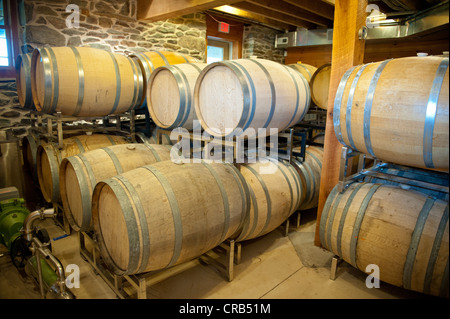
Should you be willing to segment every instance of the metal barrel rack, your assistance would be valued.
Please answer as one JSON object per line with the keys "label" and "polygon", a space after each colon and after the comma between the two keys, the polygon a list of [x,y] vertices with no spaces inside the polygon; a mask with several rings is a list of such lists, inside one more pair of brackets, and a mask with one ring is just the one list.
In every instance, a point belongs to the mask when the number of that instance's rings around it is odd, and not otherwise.
{"label": "metal barrel rack", "polygon": [[[106,265],[103,261],[95,236],[94,232],[79,232],[80,256],[89,263],[94,270],[96,274],[100,275],[105,282],[114,292],[118,298],[125,299],[133,298],[144,299],[148,298],[147,288],[180,273],[190,269],[200,264],[211,267],[224,277],[228,281],[232,281],[235,275],[234,266],[240,264],[242,253],[242,244],[231,239],[225,241],[216,247],[196,258],[190,261],[165,269],[140,274],[119,276],[114,274]],[[281,137],[288,139],[286,143],[291,151],[286,154],[277,153],[280,160],[291,161],[292,156],[305,154],[307,132],[293,129],[290,129],[285,132],[280,133]],[[202,151],[204,147],[204,142],[210,142],[202,139],[202,134],[198,135],[189,132],[179,133],[178,141],[186,137],[189,141],[191,147],[199,144]],[[243,146],[237,146],[236,139],[232,141],[222,141],[222,146],[225,146],[225,152],[232,152],[232,163],[240,170],[240,164],[236,160],[238,148]],[[162,144],[162,135],[166,135],[170,136],[171,131],[165,130],[160,128],[156,128],[156,140],[158,144]],[[280,226],[286,237],[288,233],[290,225],[289,218],[285,223]],[[300,153],[293,153],[292,149],[299,144],[301,149]],[[297,227],[299,226],[300,220],[300,212],[297,212]],[[206,157],[209,159],[214,156],[207,151]],[[294,136],[300,137],[300,141],[294,142]]]}
{"label": "metal barrel rack", "polygon": [[[99,248],[93,232],[79,232],[80,254],[82,258],[90,264],[96,274],[100,275],[106,283],[120,299],[147,299],[147,288],[158,283],[201,264],[211,265],[229,281],[232,281],[234,277],[234,262],[236,257],[240,255],[240,250],[236,250],[236,246],[233,240],[226,241],[217,247],[199,257],[184,263],[165,269],[132,275],[126,275],[120,276],[113,273],[106,265],[101,257]],[[226,261],[222,263],[218,260],[222,254],[226,257]]]}
{"label": "metal barrel rack", "polygon": [[[130,136],[131,140],[135,143],[135,136],[136,132],[135,123],[137,114],[133,110],[128,113],[108,115],[109,116],[89,117],[79,117],[65,116],[58,112],[54,114],[47,114],[35,111],[30,111],[31,126],[29,129],[30,133],[35,133],[45,138],[49,141],[57,143],[61,149],[63,146],[64,135],[74,135],[88,132],[95,133],[117,133]],[[128,130],[125,130],[124,122],[129,122],[127,126]]]}
{"label": "metal barrel rack", "polygon": [[[30,111],[31,126],[28,130],[28,134],[34,134],[45,141],[57,144],[59,149],[63,149],[63,141],[65,137],[73,136],[83,134],[99,133],[116,134],[128,137],[131,142],[136,142],[136,119],[142,112],[138,114],[133,110],[128,113],[94,117],[82,117],[64,116],[60,111],[53,114],[49,114],[36,111]],[[63,207],[61,202],[52,202],[52,206],[55,210],[56,215],[55,220],[56,224],[61,227],[66,234],[70,234],[71,229],[63,211]]]}

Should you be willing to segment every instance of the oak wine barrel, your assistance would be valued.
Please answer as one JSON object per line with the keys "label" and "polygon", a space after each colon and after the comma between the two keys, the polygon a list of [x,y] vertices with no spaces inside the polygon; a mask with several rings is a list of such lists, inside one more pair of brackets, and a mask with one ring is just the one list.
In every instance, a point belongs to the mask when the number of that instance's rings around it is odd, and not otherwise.
{"label": "oak wine barrel", "polygon": [[74,116],[103,116],[111,114],[120,114],[139,107],[144,99],[144,79],[142,71],[137,62],[127,56],[98,49],[87,47],[43,47],[34,50],[31,63],[31,83],[33,99],[37,110],[46,113],[52,114],[59,110],[63,115]]}
{"label": "oak wine barrel", "polygon": [[124,137],[112,135],[94,134],[92,135],[83,135],[67,138],[63,140],[63,148],[59,149],[57,143],[46,143],[38,146],[36,158],[37,174],[40,188],[44,198],[47,202],[58,202],[60,199],[59,174],[60,163],[64,158],[72,156],[92,150],[108,146],[128,143]]}
{"label": "oak wine barrel", "polygon": [[297,171],[300,177],[302,185],[303,193],[302,200],[298,209],[301,210],[306,210],[312,208],[317,207],[319,195],[321,175],[323,156],[323,148],[319,147],[314,147],[310,146],[306,148],[305,161],[301,161],[295,158],[293,160],[293,166]]}
{"label": "oak wine barrel", "polygon": [[193,121],[197,119],[194,106],[193,95],[196,81],[201,71],[208,65],[204,63],[186,63],[177,65],[163,66],[155,70],[150,77],[147,89],[147,105],[151,117],[157,126],[167,130],[172,130],[178,127],[182,127],[192,131],[193,127]]}
{"label": "oak wine barrel", "polygon": [[314,143],[321,144],[323,147],[324,143],[325,133],[320,133],[316,135],[312,138],[312,142]]}
{"label": "oak wine barrel", "polygon": [[307,64],[299,62],[295,63],[286,65],[301,73],[309,83],[313,75],[317,69],[317,67]]}
{"label": "oak wine barrel", "polygon": [[[157,138],[157,128],[153,128],[151,136],[149,137],[144,133],[142,132],[136,133],[136,142],[138,143],[155,144],[159,144]],[[163,133],[162,135],[161,133],[161,144],[166,145],[173,145],[169,135]]]}
{"label": "oak wine barrel", "polygon": [[322,214],[319,227],[320,241],[323,247],[333,252],[358,269],[365,271],[368,264],[376,264],[379,268],[380,280],[399,287],[424,293],[448,298],[449,292],[448,262],[449,254],[449,208],[448,203],[428,196],[422,193],[410,190],[405,190],[395,186],[367,183],[353,183],[342,193],[338,192],[337,186],[333,189],[326,201]]}
{"label": "oak wine barrel", "polygon": [[133,274],[164,269],[194,259],[220,244],[240,230],[247,212],[248,201],[245,182],[237,169],[232,164],[216,163],[175,164],[171,161],[164,161],[138,168],[98,183],[95,188],[92,200],[92,217],[101,255],[110,269],[117,275]]}
{"label": "oak wine barrel", "polygon": [[195,86],[194,98],[196,114],[203,128],[212,136],[241,135],[237,131],[233,133],[235,129],[242,129],[242,135],[253,136],[258,135],[258,128],[266,129],[266,135],[270,134],[270,128],[275,129],[279,132],[299,122],[307,112],[310,102],[310,92],[308,83],[302,75],[291,68],[273,61],[262,59],[239,59],[230,61],[216,62],[208,65],[199,76]]}
{"label": "oak wine barrel", "polygon": [[430,57],[410,57],[387,60],[380,62],[356,66],[348,70],[342,78],[337,91],[334,104],[334,130],[339,141],[343,144],[362,153],[369,154],[381,160],[407,166],[432,168],[449,170],[449,83],[448,58],[428,56]]}
{"label": "oak wine barrel", "polygon": [[[154,70],[162,66],[174,65],[188,63],[196,63],[200,61],[188,55],[175,52],[160,50],[151,50],[151,51],[140,53],[134,53],[128,56],[136,61],[139,65],[144,75],[144,94],[146,94],[148,84],[150,80],[150,77]],[[144,99],[142,107],[147,107],[147,99]]]}
{"label": "oak wine barrel", "polygon": [[311,96],[313,103],[317,106],[322,109],[327,109],[328,105],[328,99],[329,89],[331,74],[331,63],[327,63],[318,68],[314,73],[310,81]]}
{"label": "oak wine barrel", "polygon": [[17,93],[20,105],[25,108],[29,108],[34,109],[34,104],[32,95],[31,82],[31,62],[32,52],[27,54],[22,54],[17,56],[15,67],[16,65],[16,83]]}
{"label": "oak wine barrel", "polygon": [[171,146],[163,145],[151,145],[146,143],[140,144],[122,144],[105,147],[69,157],[63,159],[60,165],[59,180],[61,200],[64,208],[64,212],[71,227],[76,231],[86,231],[91,230],[92,226],[91,219],[91,199],[94,188],[97,182],[104,180],[142,166],[152,164],[161,161],[170,160],[170,152]]}
{"label": "oak wine barrel", "polygon": [[[303,190],[300,179],[293,166],[282,161],[275,162],[272,158],[259,158],[256,163],[243,165],[241,167],[241,173],[247,183],[251,200],[251,204],[249,213],[245,220],[242,231],[235,240],[240,241],[248,240],[262,236],[272,231],[281,225],[285,221],[298,209],[303,192]],[[263,173],[265,169],[267,173]]]}
{"label": "oak wine barrel", "polygon": [[37,182],[37,165],[36,167],[37,162],[36,158],[38,146],[42,143],[39,135],[32,133],[22,138],[22,155],[24,167],[28,172],[33,179]]}

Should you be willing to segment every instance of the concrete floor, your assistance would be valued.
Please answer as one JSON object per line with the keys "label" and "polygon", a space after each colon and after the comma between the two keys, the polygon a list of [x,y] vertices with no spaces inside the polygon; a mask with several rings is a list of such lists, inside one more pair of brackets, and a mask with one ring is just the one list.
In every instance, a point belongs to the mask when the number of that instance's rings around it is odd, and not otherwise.
{"label": "concrete floor", "polygon": [[[333,254],[314,245],[315,212],[302,213],[301,226],[297,230],[291,226],[289,235],[285,237],[281,227],[263,237],[242,243],[242,262],[234,267],[234,279],[230,282],[212,266],[200,263],[183,272],[151,286],[147,287],[147,298],[152,299],[242,299],[387,299],[433,298],[428,296],[382,283],[380,288],[367,288],[365,284],[366,274],[343,262],[339,266],[337,280],[330,280],[330,265]],[[75,264],[80,267],[80,288],[70,289],[78,299],[111,299],[118,298],[105,282],[80,255],[78,234],[72,230],[71,236],[51,242],[54,255],[58,257],[64,265]],[[30,276],[22,276],[12,264],[5,247],[1,246],[0,253],[5,253],[0,259],[0,299],[40,299],[39,291]],[[54,224],[52,220],[42,222],[52,238],[63,235],[62,229]],[[291,225],[296,221],[292,220]]]}

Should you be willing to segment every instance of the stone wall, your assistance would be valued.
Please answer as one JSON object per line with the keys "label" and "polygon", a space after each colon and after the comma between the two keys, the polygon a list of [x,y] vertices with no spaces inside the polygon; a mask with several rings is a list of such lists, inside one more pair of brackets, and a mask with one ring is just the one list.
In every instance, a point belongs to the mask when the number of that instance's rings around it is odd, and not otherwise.
{"label": "stone wall", "polygon": [[19,136],[26,134],[26,129],[30,124],[29,111],[24,109],[20,106],[19,101],[17,95],[16,84],[14,80],[7,80],[5,81],[0,81],[0,130],[3,130],[11,128],[14,135]]}
{"label": "stone wall", "polygon": [[[81,0],[55,0],[49,1],[25,0],[24,5],[26,20],[26,26],[22,28],[22,38],[26,39],[27,50],[46,45],[53,46],[88,46],[126,54],[154,50],[162,50],[175,51],[193,56],[201,61],[205,61],[206,33],[206,19],[204,14],[200,13],[192,14],[173,19],[149,23],[137,21],[137,0],[112,0],[108,1],[96,0],[91,1]],[[79,27],[72,26],[68,29],[66,19],[73,22],[73,11],[66,12],[67,4],[76,4],[79,9]]]}
{"label": "stone wall", "polygon": [[276,49],[274,48],[276,34],[281,33],[274,30],[263,26],[255,25],[251,25],[249,26],[245,26],[244,30],[243,41],[243,58],[248,58],[251,56],[256,56],[259,58],[271,60],[284,64],[284,49]]}
{"label": "stone wall", "polygon": [[[200,61],[206,61],[205,51],[206,47],[206,18],[204,13],[198,13],[151,23],[137,21],[137,0],[50,0],[46,1],[38,0],[24,0],[22,24],[19,29],[19,35],[22,53],[32,52],[34,48],[45,46],[88,46],[125,54],[136,53],[151,50],[160,50],[175,51],[192,56]],[[0,130],[12,127],[14,133],[18,136],[25,135],[30,122],[29,111],[21,108],[18,100],[14,81],[0,83]],[[283,50],[274,49],[276,31],[260,26],[252,25],[245,27],[243,41],[243,57],[247,58],[253,55],[279,62],[284,63]],[[67,27],[66,20],[72,13],[65,10],[70,3],[78,6],[80,14],[79,27]]]}
{"label": "stone wall", "polygon": [[[124,54],[143,52],[151,50],[160,50],[175,51],[192,56],[200,61],[205,61],[206,37],[206,19],[204,14],[198,13],[152,23],[137,22],[137,0],[110,0],[106,1],[96,0],[91,1],[81,0],[25,0],[23,8],[25,18],[19,30],[19,36],[22,53],[32,52],[34,48],[45,46],[87,46]],[[0,130],[12,128],[14,134],[19,137],[26,134],[26,130],[30,123],[29,110],[21,108],[17,96],[15,81],[2,81],[0,85]],[[79,27],[67,27],[66,20],[72,12],[65,12],[69,3],[77,5],[79,9]]]}

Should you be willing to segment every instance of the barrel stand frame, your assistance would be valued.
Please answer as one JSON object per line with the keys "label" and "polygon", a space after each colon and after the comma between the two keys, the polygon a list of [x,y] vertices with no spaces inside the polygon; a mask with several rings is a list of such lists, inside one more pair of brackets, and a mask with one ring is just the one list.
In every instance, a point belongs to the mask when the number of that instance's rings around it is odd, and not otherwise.
{"label": "barrel stand frame", "polygon": [[[295,214],[296,214],[296,224],[295,228],[297,229],[300,227],[301,215],[301,211],[296,211],[284,222],[277,228],[281,230],[283,237],[287,237],[289,233],[290,227],[290,217]],[[241,242],[236,242],[234,243],[235,247],[234,262],[235,265],[239,265],[241,263],[242,251],[242,246]]]}
{"label": "barrel stand frame", "polygon": [[[94,237],[86,232],[78,232],[80,247],[80,254],[91,266],[96,274],[98,274],[120,299],[130,299],[135,296],[139,299],[147,299],[147,288],[194,267],[202,263],[210,265],[227,277],[228,281],[232,281],[234,276],[234,264],[237,259],[240,259],[240,244],[237,244],[233,241],[227,241],[212,250],[220,249],[226,252],[227,261],[225,265],[218,261],[211,254],[212,251],[206,253],[198,258],[192,260],[166,269],[133,275],[128,275],[120,276],[113,273],[107,268],[102,259],[98,245]],[[86,246],[86,240],[88,240],[92,246],[92,252]],[[123,286],[127,281],[130,285],[130,287]]]}
{"label": "barrel stand frame", "polygon": [[309,126],[313,126],[318,129],[324,131],[325,131],[327,112],[327,110],[319,107],[313,104],[311,104],[307,112],[301,122],[297,123],[296,125],[302,126],[304,125]]}
{"label": "barrel stand frame", "polygon": [[290,227],[290,218],[294,215],[296,215],[295,220],[295,229],[298,229],[300,226],[301,216],[301,212],[300,210],[296,210],[284,223],[284,226],[282,223],[281,227],[284,228],[284,237],[287,237],[289,233]]}
{"label": "barrel stand frame", "polygon": [[[29,131],[34,132],[44,137],[49,141],[52,141],[57,143],[60,150],[63,146],[63,142],[64,134],[80,134],[88,132],[95,133],[120,133],[130,137],[132,142],[136,142],[135,136],[136,132],[135,125],[136,115],[134,110],[131,110],[130,112],[105,116],[93,117],[78,117],[64,116],[61,112],[57,112],[54,114],[48,114],[35,111],[30,111],[31,126]],[[76,122],[81,120],[90,121],[93,123],[90,128],[82,125],[75,125],[70,128],[67,127],[63,128],[63,122]],[[122,116],[130,119],[130,124],[129,131],[122,130],[121,121]],[[116,121],[115,126],[107,125],[113,117]],[[101,125],[96,123],[100,120],[104,122]],[[54,129],[52,124],[56,123],[56,132]]]}
{"label": "barrel stand frame", "polygon": [[[370,176],[379,178],[399,183],[437,191],[449,194],[449,187],[444,185],[440,185],[436,183],[426,182],[394,175],[388,173],[384,173],[380,171],[383,168],[391,168],[402,171],[415,170],[420,170],[406,166],[383,162],[376,158],[366,154],[355,151],[353,149],[343,146],[341,150],[341,158],[339,175],[338,190],[340,194],[353,183]],[[348,159],[360,154],[357,173],[347,176]],[[335,281],[339,264],[344,260],[339,256],[335,255],[332,259],[330,274],[330,279]],[[370,158],[374,160],[373,166],[367,169],[365,167],[365,158]],[[450,174],[432,171],[429,171],[430,173],[444,176],[445,174],[447,181]]]}
{"label": "barrel stand frame", "polygon": [[70,235],[71,233],[71,227],[64,212],[64,210],[61,202],[53,202],[52,205],[54,209],[55,213],[55,224],[59,226],[65,233],[66,235]]}
{"label": "barrel stand frame", "polygon": [[[64,116],[60,111],[53,114],[49,114],[36,111],[30,111],[31,127],[28,129],[28,133],[34,133],[43,138],[48,142],[54,142],[58,144],[58,148],[63,148],[63,142],[64,136],[69,134],[74,135],[89,132],[94,133],[98,132],[105,133],[120,133],[131,138],[132,142],[136,142],[135,125],[136,111],[132,110],[128,113],[111,115],[100,117],[78,117]],[[68,235],[72,232],[64,212],[61,201],[51,203],[55,210],[56,214],[55,223]],[[64,122],[75,122],[80,120],[90,121],[93,123],[90,128],[82,125],[75,125],[71,128],[62,126]],[[121,129],[121,117],[126,117],[130,119],[130,128],[129,132]],[[114,127],[108,125],[111,118],[115,118],[116,122]],[[102,125],[95,123],[100,120],[104,121]],[[53,128],[56,122],[56,130]]]}

